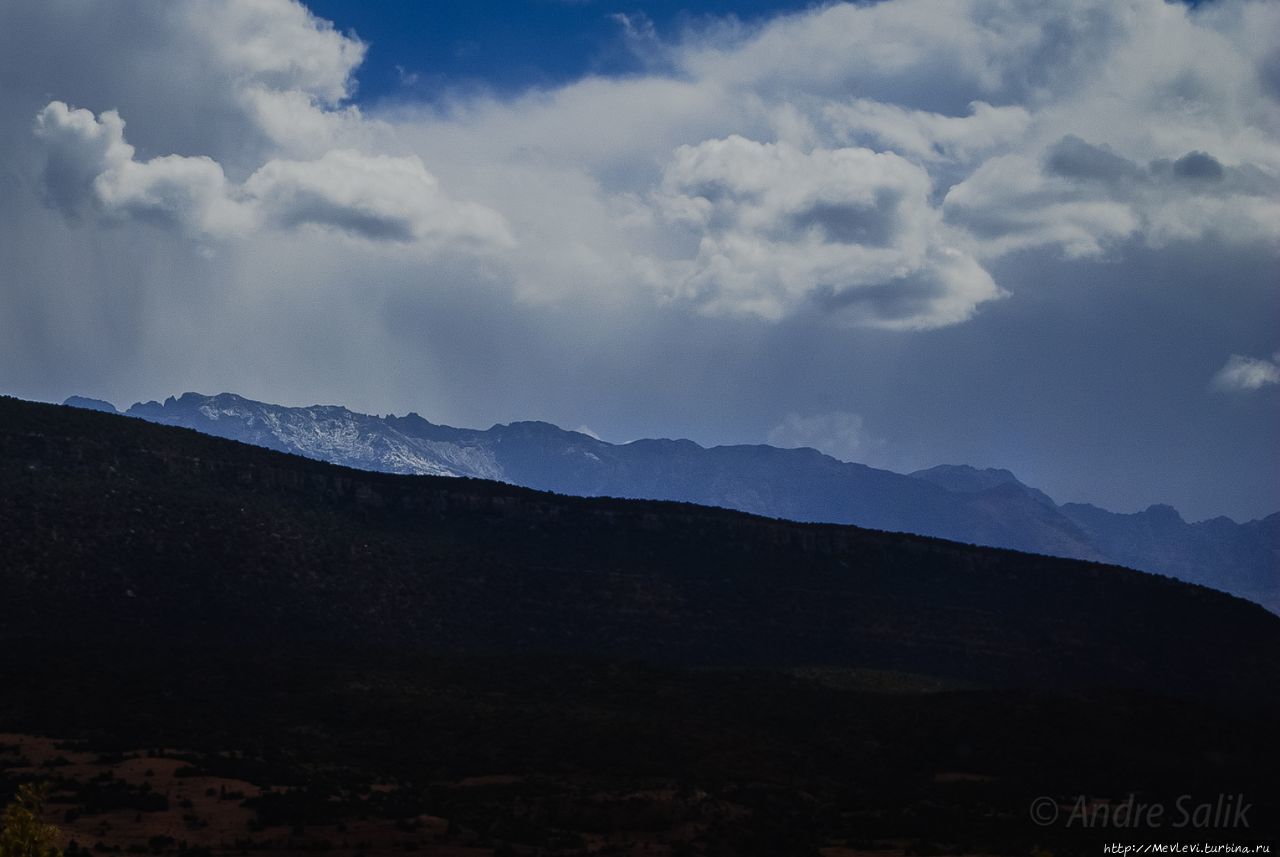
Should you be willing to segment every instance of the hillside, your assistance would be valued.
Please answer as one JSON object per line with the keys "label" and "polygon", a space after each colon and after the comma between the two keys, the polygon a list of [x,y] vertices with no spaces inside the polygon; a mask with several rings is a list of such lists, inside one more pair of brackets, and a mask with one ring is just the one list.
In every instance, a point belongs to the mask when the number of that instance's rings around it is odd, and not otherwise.
{"label": "hillside", "polygon": [[[1009,471],[948,464],[906,475],[837,460],[811,449],[780,449],[764,445],[703,447],[686,440],[643,440],[617,445],[541,422],[519,422],[479,431],[436,425],[415,414],[382,417],[359,414],[339,406],[283,407],[228,394],[209,397],[189,392],[180,397],[134,405],[128,415],[358,468],[394,473],[469,476],[581,496],[606,496],[691,502],[800,521],[850,524],[1065,557],[1110,562],[1208,585],[1280,610],[1280,534],[1259,522],[1240,524],[1224,519],[1200,523],[1170,520],[1154,532],[1143,515],[1123,515],[1076,504],[1058,505],[1043,492],[1023,484]],[[97,409],[110,405],[92,400],[68,401]]]}
{"label": "hillside", "polygon": [[583,652],[688,663],[837,664],[891,668],[1023,684],[1079,682],[1176,686],[1189,682],[1271,692],[1280,670],[1269,653],[1280,649],[1280,621],[1251,605],[1208,590],[1109,566],[1068,561],[848,527],[796,524],[692,505],[564,497],[496,483],[360,472],[111,415],[5,400],[0,435],[4,480],[5,602],[21,606],[5,630],[9,634],[59,627],[165,629],[169,632],[303,637],[334,635],[389,645]]}
{"label": "hillside", "polygon": [[[276,798],[246,800],[253,849],[296,854],[340,837],[331,825],[386,819],[386,855],[402,849],[427,816],[444,819],[436,839],[411,839],[425,854],[582,854],[582,842],[609,842],[614,854],[805,855],[858,843],[885,853],[1023,853],[1049,842],[1055,853],[1095,853],[1104,835],[1028,824],[1027,803],[1038,795],[1142,796],[1152,800],[1244,790],[1259,807],[1256,838],[1275,803],[1273,720],[1280,695],[1280,620],[1255,605],[1208,589],[1115,567],[840,526],[792,523],[686,504],[565,497],[488,481],[358,471],[120,416],[2,399],[0,403],[0,687],[0,730],[78,739],[70,749],[104,761],[154,746],[192,766],[191,776],[232,778],[238,789],[287,788]],[[129,809],[113,832],[83,825],[110,848],[134,846],[133,806],[155,812],[135,780],[113,798]],[[88,813],[108,798],[88,763],[59,775],[70,807]],[[180,834],[220,855],[241,847],[203,835],[197,825]]]}

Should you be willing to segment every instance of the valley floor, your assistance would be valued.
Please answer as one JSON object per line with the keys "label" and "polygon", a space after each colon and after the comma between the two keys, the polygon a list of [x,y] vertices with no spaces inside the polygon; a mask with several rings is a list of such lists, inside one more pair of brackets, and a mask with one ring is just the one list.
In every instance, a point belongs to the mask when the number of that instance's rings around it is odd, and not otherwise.
{"label": "valley floor", "polygon": [[962,686],[921,676],[825,668],[782,671],[656,668],[637,664],[533,659],[171,649],[161,653],[56,651],[32,658],[0,658],[0,682],[17,693],[0,698],[0,787],[8,793],[33,778],[53,785],[47,813],[78,853],[156,855],[450,855],[661,855],[665,857],[835,857],[946,854],[1099,854],[1106,841],[1150,842],[1156,830],[1084,830],[1032,824],[1027,811],[1037,796],[1051,796],[1065,813],[1077,794],[1100,806],[1136,795],[1147,802],[1242,791],[1256,807],[1250,828],[1200,831],[1202,842],[1269,842],[1277,816],[1276,746],[1265,711],[1234,714],[1173,699],[1101,692],[1060,694]]}

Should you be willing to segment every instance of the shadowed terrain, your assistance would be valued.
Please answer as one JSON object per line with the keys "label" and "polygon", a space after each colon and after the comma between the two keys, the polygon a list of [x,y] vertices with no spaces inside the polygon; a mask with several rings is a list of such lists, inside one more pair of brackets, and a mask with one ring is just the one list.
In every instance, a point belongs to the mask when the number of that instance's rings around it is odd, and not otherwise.
{"label": "shadowed terrain", "polygon": [[[812,854],[822,847],[1027,853],[1037,843],[1092,854],[1105,838],[1079,829],[1034,827],[1026,812],[1033,797],[1123,799],[1247,793],[1259,808],[1250,836],[1274,813],[1274,716],[1280,692],[1280,620],[1253,604],[1204,588],[1121,568],[839,526],[790,523],[685,504],[563,497],[486,481],[367,473],[109,414],[0,399],[0,603],[5,604],[0,634],[0,729],[77,740],[76,751],[133,753],[171,747],[203,776],[226,775],[285,796],[249,805],[260,830],[341,824],[340,818],[445,819],[455,823],[412,847],[554,854],[615,847],[614,853]],[[188,843],[230,852],[240,845],[193,836]],[[373,784],[392,782],[396,798],[369,798]],[[307,850],[276,832],[269,850]],[[58,793],[70,801],[84,797],[70,778]],[[123,832],[101,840],[106,848],[134,843]],[[476,791],[468,777],[503,777]]]}
{"label": "shadowed terrain", "polygon": [[[395,473],[471,476],[579,496],[606,496],[691,502],[799,521],[849,524],[1070,558],[1110,562],[1208,585],[1280,610],[1280,514],[1242,524],[1223,518],[1189,524],[1168,506],[1153,506],[1136,514],[1119,514],[1085,504],[1059,504],[1005,470],[944,465],[905,475],[832,458],[813,449],[782,449],[764,445],[703,447],[688,440],[645,439],[618,445],[541,422],[520,422],[479,430],[436,425],[413,413],[404,417],[364,415],[336,405],[293,408],[253,401],[230,393],[210,396],[189,393],[160,402],[135,403],[128,415],[361,469]],[[111,404],[73,396],[67,404],[115,412]]]}

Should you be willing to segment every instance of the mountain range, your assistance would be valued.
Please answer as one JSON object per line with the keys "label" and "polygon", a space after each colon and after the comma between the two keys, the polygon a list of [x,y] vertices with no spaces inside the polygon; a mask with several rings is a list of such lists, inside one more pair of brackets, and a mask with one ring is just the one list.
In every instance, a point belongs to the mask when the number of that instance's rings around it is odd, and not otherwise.
{"label": "mountain range", "polygon": [[[359,414],[341,406],[287,407],[250,400],[234,394],[190,394],[133,405],[124,414],[351,467],[388,473],[482,478],[570,495],[683,501],[797,521],[847,524],[1069,558],[1115,563],[1205,585],[1248,598],[1280,613],[1280,513],[1243,524],[1223,517],[1191,524],[1165,504],[1131,514],[1116,513],[1087,504],[1058,504],[1042,491],[1024,484],[1007,470],[947,464],[907,474],[841,461],[812,449],[783,449],[765,445],[703,447],[689,440],[646,439],[618,445],[544,422],[516,422],[479,430],[437,425],[412,412],[402,417]],[[67,405],[116,412],[110,403],[73,396]]]}

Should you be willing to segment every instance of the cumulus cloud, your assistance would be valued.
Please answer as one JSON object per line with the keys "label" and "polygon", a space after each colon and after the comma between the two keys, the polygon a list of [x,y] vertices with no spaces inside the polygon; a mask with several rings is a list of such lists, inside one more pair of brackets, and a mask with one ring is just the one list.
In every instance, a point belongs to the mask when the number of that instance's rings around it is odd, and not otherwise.
{"label": "cumulus cloud", "polygon": [[44,171],[44,185],[51,201],[71,215],[79,214],[92,195],[94,183],[103,172],[133,158],[134,149],[123,141],[123,122],[116,111],[105,111],[100,120],[87,110],[72,110],[61,102],[52,102],[36,117],[35,134],[47,144],[47,159]]}
{"label": "cumulus cloud", "polygon": [[265,88],[270,90],[300,92],[323,103],[333,105],[345,100],[352,91],[352,73],[363,60],[367,46],[359,40],[337,32],[331,23],[312,14],[305,6],[295,2],[244,0],[197,0],[182,4],[181,14],[207,39],[220,63],[236,70],[246,90]]}
{"label": "cumulus cloud", "polygon": [[823,117],[831,124],[836,135],[851,141],[864,141],[881,149],[924,161],[953,160],[968,161],[990,150],[1007,147],[1017,142],[1030,126],[1031,113],[1019,104],[996,107],[981,101],[970,103],[968,115],[955,116],[920,110],[914,110],[865,98],[856,98],[848,102],[833,103],[824,108]]}
{"label": "cumulus cloud", "polygon": [[767,440],[769,444],[783,448],[812,448],[843,461],[862,463],[882,446],[883,442],[868,432],[860,415],[849,412],[830,413],[804,416],[792,413],[767,433]]}
{"label": "cumulus cloud", "polygon": [[969,178],[948,190],[942,207],[948,222],[971,233],[979,256],[994,256],[1031,247],[1055,247],[1070,257],[1102,256],[1126,240],[1135,239],[1153,247],[1210,237],[1231,244],[1266,242],[1274,236],[1274,224],[1280,221],[1280,175],[1250,164],[1228,167],[1204,151],[1190,151],[1173,160],[1161,158],[1142,164],[1117,154],[1111,147],[1068,135],[1048,145],[1035,159],[1024,155],[995,156],[981,165]]}
{"label": "cumulus cloud", "polygon": [[950,245],[937,212],[928,204],[931,185],[928,173],[898,155],[854,148],[800,150],[786,143],[768,144],[732,136],[679,148],[665,172],[657,203],[664,217],[694,230],[699,250],[683,277],[672,281],[676,293],[709,312],[752,315],[774,320],[808,306],[832,311],[850,322],[897,329],[936,327],[965,320],[979,304],[1001,295],[992,278],[972,259]]}
{"label": "cumulus cloud", "polygon": [[35,134],[45,145],[44,185],[47,198],[64,213],[79,220],[91,215],[118,223],[131,219],[169,224],[198,239],[240,239],[261,228],[319,227],[366,240],[416,244],[508,247],[514,243],[506,221],[492,209],[451,198],[416,153],[377,151],[387,147],[388,128],[346,102],[355,89],[353,73],[362,61],[367,47],[355,37],[341,33],[294,0],[194,0],[164,8],[189,51],[200,54],[211,75],[209,90],[221,98],[229,92],[246,128],[267,142],[258,164],[238,154],[231,167],[210,156],[167,154],[140,160],[124,135],[124,120],[116,109],[95,114],[54,100],[36,116]]}
{"label": "cumulus cloud", "polygon": [[35,134],[47,144],[48,157],[45,170],[45,186],[51,198],[66,212],[79,216],[92,208],[110,215],[160,219],[181,224],[197,232],[218,234],[245,228],[249,221],[232,198],[221,165],[206,157],[161,156],[146,162],[135,161],[135,148],[124,140],[124,122],[116,111],[107,111],[97,118],[88,110],[71,108],[56,100],[45,107],[36,117]]}
{"label": "cumulus cloud", "polygon": [[358,89],[354,75],[367,53],[367,45],[350,33],[339,33],[330,22],[317,17],[297,0],[189,0],[173,5],[173,12],[196,38],[193,47],[207,57],[206,64],[226,79],[213,81],[232,101],[274,155],[312,160],[335,148],[367,149],[381,145],[388,131],[348,101]]}
{"label": "cumulus cloud", "polygon": [[1280,384],[1280,351],[1270,360],[1253,358],[1236,354],[1232,354],[1224,365],[1214,377],[1214,384],[1218,389],[1231,392],[1251,392],[1270,385]]}
{"label": "cumulus cloud", "polygon": [[44,180],[51,198],[68,213],[80,214],[90,209],[110,217],[164,221],[201,237],[225,238],[245,234],[264,225],[284,229],[313,224],[374,241],[468,241],[506,245],[513,242],[501,217],[485,207],[452,201],[416,156],[365,155],[351,150],[333,150],[312,161],[270,160],[239,185],[229,183],[220,164],[207,157],[170,155],[136,161],[134,147],[124,140],[124,120],[113,110],[98,116],[55,100],[36,116],[35,133],[49,148]]}
{"label": "cumulus cloud", "polygon": [[[1270,242],[1280,213],[1280,113],[1264,92],[1269,46],[1255,34],[1280,22],[1275,10],[1244,2],[1195,11],[1154,0],[1104,3],[1087,0],[1051,7],[1001,2],[943,3],[898,0],[876,4],[834,4],[751,26],[720,24],[665,44],[654,68],[680,71],[618,81],[595,79],[505,102],[481,99],[448,116],[407,114],[425,147],[462,162],[468,153],[507,165],[528,158],[525,170],[492,193],[507,205],[545,211],[548,201],[523,199],[510,188],[532,186],[532,173],[556,174],[559,209],[606,211],[613,247],[603,261],[584,251],[572,233],[551,234],[546,223],[521,223],[519,228],[540,234],[533,245],[590,262],[581,275],[521,276],[523,295],[558,293],[566,281],[596,281],[600,269],[616,270],[611,289],[645,285],[702,313],[775,319],[811,315],[859,325],[908,330],[962,323],[1004,290],[988,276],[992,261],[1029,249],[1070,259],[1111,258],[1124,250],[1206,240],[1232,247]],[[645,224],[634,198],[650,199],[656,221]]]}
{"label": "cumulus cloud", "polygon": [[305,224],[325,226],[373,240],[418,241],[470,241],[506,246],[513,242],[500,215],[482,206],[451,201],[417,156],[397,157],[364,154],[348,150],[334,150],[313,161],[270,161],[247,179],[242,192],[255,204],[264,220],[285,229]]}
{"label": "cumulus cloud", "polygon": [[552,302],[586,289],[613,294],[641,290],[705,314],[778,320],[800,316],[892,330],[921,330],[962,323],[1007,290],[990,275],[991,262],[1018,251],[1041,250],[1074,259],[1108,257],[1124,248],[1209,239],[1230,244],[1268,242],[1280,215],[1280,113],[1265,87],[1272,49],[1255,36],[1280,15],[1247,2],[1196,12],[1151,0],[1105,3],[1081,0],[1054,9],[995,0],[974,4],[915,1],[824,6],[752,26],[724,23],[692,28],[672,42],[648,25],[642,41],[654,72],[623,80],[594,78],[505,100],[474,93],[455,96],[446,111],[399,106],[370,117],[349,102],[366,46],[290,0],[180,3],[169,13],[189,36],[264,147],[258,159],[179,156],[134,158],[116,113],[49,117],[47,183],[49,197],[67,212],[168,220],[197,235],[234,235],[259,227],[318,226],[377,241],[490,244],[519,298]]}

